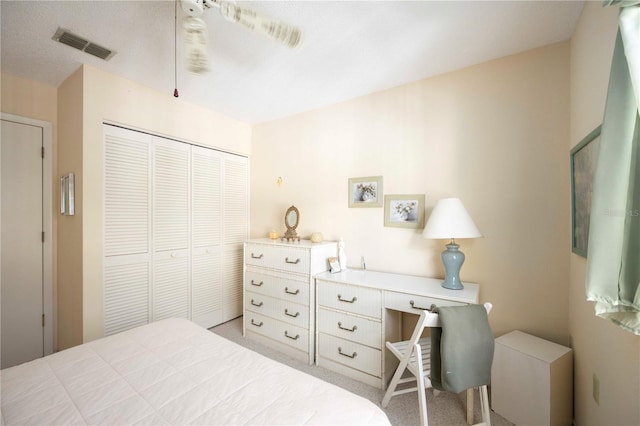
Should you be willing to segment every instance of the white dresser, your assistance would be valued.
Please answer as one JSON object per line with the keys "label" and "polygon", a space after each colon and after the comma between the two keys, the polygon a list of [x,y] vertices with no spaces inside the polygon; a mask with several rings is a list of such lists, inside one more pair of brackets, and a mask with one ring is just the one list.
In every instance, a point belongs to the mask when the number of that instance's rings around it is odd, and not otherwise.
{"label": "white dresser", "polygon": [[251,239],[244,244],[244,302],[243,333],[245,337],[251,338],[313,365],[315,353],[315,288],[313,275],[328,270],[327,258],[337,256],[337,242],[313,243],[307,240],[296,242],[284,242],[266,239]]}
{"label": "white dresser", "polygon": [[439,306],[453,306],[478,302],[479,284],[464,283],[464,290],[449,290],[441,287],[442,280],[429,278],[388,273],[348,269],[335,275],[328,272],[316,275],[317,307],[317,327],[316,360],[317,364],[373,386],[385,389],[397,365],[397,358],[386,354],[385,341],[401,341],[402,324],[401,313],[419,313],[421,309],[430,308],[432,304]]}

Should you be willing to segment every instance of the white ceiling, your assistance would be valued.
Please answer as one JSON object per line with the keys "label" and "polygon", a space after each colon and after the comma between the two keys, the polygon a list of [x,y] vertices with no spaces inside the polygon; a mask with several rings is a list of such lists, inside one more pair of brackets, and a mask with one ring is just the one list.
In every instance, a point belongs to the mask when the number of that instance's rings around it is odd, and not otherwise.
{"label": "white ceiling", "polygon": [[[571,37],[583,5],[582,1],[280,1],[239,2],[243,5],[298,26],[305,33],[302,48],[291,50],[225,20],[216,9],[206,10],[204,18],[209,30],[210,72],[202,77],[184,71],[179,31],[177,77],[180,99],[201,105],[249,124],[262,122],[331,104],[533,48],[566,40]],[[1,24],[1,71],[58,87],[83,62],[172,95],[174,87],[174,1],[25,1],[1,0],[0,4]],[[59,26],[117,52],[110,61],[105,61],[56,42],[51,39]]]}

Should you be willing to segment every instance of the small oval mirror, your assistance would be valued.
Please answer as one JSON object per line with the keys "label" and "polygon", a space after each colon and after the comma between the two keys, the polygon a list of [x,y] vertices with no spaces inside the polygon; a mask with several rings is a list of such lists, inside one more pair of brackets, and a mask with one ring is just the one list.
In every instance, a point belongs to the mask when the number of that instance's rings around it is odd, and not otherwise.
{"label": "small oval mirror", "polygon": [[293,240],[301,240],[297,234],[296,229],[299,223],[299,212],[297,208],[293,205],[288,208],[285,214],[285,224],[287,229],[282,239]]}
{"label": "small oval mirror", "polygon": [[287,215],[286,220],[286,224],[287,228],[296,228],[297,226],[297,211],[293,210],[290,209]]}

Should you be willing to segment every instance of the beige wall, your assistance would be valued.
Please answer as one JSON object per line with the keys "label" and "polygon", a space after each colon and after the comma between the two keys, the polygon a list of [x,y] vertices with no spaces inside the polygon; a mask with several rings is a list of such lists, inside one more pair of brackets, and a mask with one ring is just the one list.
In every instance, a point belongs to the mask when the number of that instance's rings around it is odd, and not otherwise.
{"label": "beige wall", "polygon": [[[482,64],[303,114],[255,126],[251,170],[251,236],[264,236],[272,227],[282,233],[284,210],[292,204],[300,209],[300,233],[307,238],[312,231],[321,231],[327,239],[345,238],[349,267],[359,267],[361,255],[365,257],[368,269],[438,277],[444,276],[439,256],[446,242],[423,239],[419,230],[383,227],[383,208],[348,208],[348,177],[384,176],[384,194],[426,194],[427,216],[439,198],[460,196],[485,238],[459,241],[467,259],[461,271],[461,279],[481,283],[481,300],[495,303],[490,320],[496,336],[517,328],[560,343],[568,344],[568,297],[569,225],[567,146],[569,135],[569,43],[562,43]],[[280,175],[284,179],[281,188],[275,183]]]}
{"label": "beige wall", "polygon": [[57,117],[57,90],[55,87],[24,79],[18,76],[7,74],[1,74],[1,92],[0,103],[2,112],[8,113],[52,123],[54,127],[54,142]]}
{"label": "beige wall", "polygon": [[58,168],[60,176],[71,172],[75,174],[75,216],[60,216],[58,222],[59,239],[58,244],[58,274],[59,290],[58,305],[59,309],[58,320],[59,349],[64,349],[82,343],[83,329],[83,310],[82,297],[83,293],[82,274],[82,245],[83,204],[83,140],[82,136],[83,122],[82,99],[83,85],[82,74],[79,69],[64,81],[58,89],[59,125],[59,157]]}
{"label": "beige wall", "polygon": [[[585,285],[586,259],[574,254],[570,254],[570,333],[573,341],[575,366],[575,417],[577,425],[640,425],[640,338],[623,330],[609,322],[594,316],[593,303],[585,301]],[[569,150],[602,122],[612,56],[616,33],[618,8],[603,8],[599,2],[586,2],[571,44],[571,128]],[[593,374],[600,380],[600,404],[595,403],[592,394]]]}

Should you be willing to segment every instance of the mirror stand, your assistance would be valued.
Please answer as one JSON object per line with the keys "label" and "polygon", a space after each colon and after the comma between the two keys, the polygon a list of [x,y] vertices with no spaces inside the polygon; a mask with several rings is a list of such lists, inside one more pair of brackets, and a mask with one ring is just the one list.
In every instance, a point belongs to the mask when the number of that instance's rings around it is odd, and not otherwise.
{"label": "mirror stand", "polygon": [[287,229],[283,237],[281,237],[281,241],[287,240],[287,242],[292,241],[300,241],[300,238],[297,233],[296,229],[299,223],[299,217],[300,217],[298,209],[293,205],[288,208],[285,214],[285,224]]}

